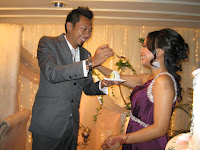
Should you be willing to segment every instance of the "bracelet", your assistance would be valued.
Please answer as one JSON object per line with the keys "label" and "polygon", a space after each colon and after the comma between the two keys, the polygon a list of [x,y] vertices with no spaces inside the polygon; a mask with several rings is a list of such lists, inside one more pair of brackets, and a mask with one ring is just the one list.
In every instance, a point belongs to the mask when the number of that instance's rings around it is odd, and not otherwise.
{"label": "bracelet", "polygon": [[92,60],[88,59],[86,61],[86,66],[88,66],[89,70],[92,70]]}

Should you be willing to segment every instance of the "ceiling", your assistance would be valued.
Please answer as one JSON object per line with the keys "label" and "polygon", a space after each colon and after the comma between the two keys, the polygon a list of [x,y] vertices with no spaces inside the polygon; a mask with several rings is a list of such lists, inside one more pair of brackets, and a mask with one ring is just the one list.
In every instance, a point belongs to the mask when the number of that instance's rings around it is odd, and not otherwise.
{"label": "ceiling", "polygon": [[141,25],[158,26],[179,27],[196,28],[200,28],[200,0],[101,0],[62,0],[67,3],[67,7],[59,8],[53,8],[50,4],[52,0],[0,0],[0,23],[6,23],[29,24],[27,23],[36,24],[64,24],[66,16],[70,10],[79,6],[87,6],[93,11],[94,15],[94,24],[109,24],[132,25]]}

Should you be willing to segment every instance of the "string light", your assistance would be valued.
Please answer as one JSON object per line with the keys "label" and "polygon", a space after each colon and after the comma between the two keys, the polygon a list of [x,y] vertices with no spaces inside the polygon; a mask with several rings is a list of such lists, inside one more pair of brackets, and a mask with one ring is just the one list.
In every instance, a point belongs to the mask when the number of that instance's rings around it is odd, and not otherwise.
{"label": "string light", "polygon": [[[145,26],[142,26],[142,34],[140,34],[140,38],[144,38],[145,30]],[[143,70],[141,69],[140,68],[140,73],[143,74]],[[139,67],[143,68],[140,66],[142,65],[141,63]]]}
{"label": "string light", "polygon": [[[196,29],[196,40],[197,38],[196,45],[196,50],[195,51],[196,55],[195,53],[196,59],[197,64],[199,60],[198,52],[199,48],[198,36],[199,38],[198,33],[198,29]],[[200,67],[200,66],[199,65],[199,67]]]}

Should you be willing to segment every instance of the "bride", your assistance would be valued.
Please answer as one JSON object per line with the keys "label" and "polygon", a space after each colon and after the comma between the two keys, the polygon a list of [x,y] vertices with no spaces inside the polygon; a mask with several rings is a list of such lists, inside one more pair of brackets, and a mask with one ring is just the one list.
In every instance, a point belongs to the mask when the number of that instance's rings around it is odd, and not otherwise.
{"label": "bride", "polygon": [[[188,58],[189,48],[182,37],[175,31],[171,29],[162,29],[162,30],[149,33],[146,38],[144,42],[143,46],[141,50],[141,61],[142,65],[150,68],[151,73],[147,74],[135,75],[121,75],[120,78],[126,80],[123,84],[128,87],[134,88],[131,95],[131,106],[132,108],[130,116],[130,120],[128,125],[126,134],[122,135],[110,135],[104,142],[101,147],[105,150],[117,150],[123,144],[123,150],[164,150],[167,143],[167,131],[169,127],[171,115],[174,109],[176,101],[181,101],[181,91],[182,89],[180,84],[181,78],[177,73],[182,71],[181,63]],[[97,69],[105,75],[107,76],[113,71],[103,66],[98,66]],[[118,71],[114,73],[119,75]]]}

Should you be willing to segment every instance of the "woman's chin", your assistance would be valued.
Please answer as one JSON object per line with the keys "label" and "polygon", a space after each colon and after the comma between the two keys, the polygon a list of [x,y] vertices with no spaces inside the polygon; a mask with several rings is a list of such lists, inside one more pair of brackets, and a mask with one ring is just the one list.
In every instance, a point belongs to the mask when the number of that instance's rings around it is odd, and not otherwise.
{"label": "woman's chin", "polygon": [[150,67],[149,64],[142,62],[141,61],[141,65],[144,67]]}

